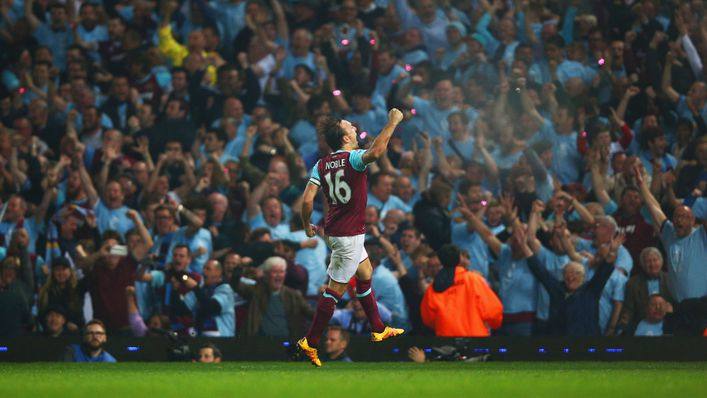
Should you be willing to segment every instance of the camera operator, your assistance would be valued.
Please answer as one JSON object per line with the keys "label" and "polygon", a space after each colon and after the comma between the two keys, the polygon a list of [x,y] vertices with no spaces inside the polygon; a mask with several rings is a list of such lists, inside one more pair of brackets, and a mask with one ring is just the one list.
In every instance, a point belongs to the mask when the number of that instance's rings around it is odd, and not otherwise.
{"label": "camera operator", "polygon": [[235,333],[235,310],[234,293],[230,285],[224,281],[223,274],[223,267],[219,261],[212,259],[207,262],[203,269],[204,283],[200,286],[196,286],[193,290],[198,301],[197,320],[197,326],[200,335],[212,337],[232,337]]}
{"label": "camera operator", "polygon": [[171,324],[171,329],[181,335],[195,335],[195,314],[197,306],[197,299],[193,291],[198,286],[202,279],[200,274],[187,271],[188,267],[192,260],[192,255],[188,246],[179,243],[172,249],[172,261],[162,270],[150,270],[149,262],[143,265],[138,272],[136,280],[150,283],[152,287],[161,293],[161,306],[164,313],[168,314]]}

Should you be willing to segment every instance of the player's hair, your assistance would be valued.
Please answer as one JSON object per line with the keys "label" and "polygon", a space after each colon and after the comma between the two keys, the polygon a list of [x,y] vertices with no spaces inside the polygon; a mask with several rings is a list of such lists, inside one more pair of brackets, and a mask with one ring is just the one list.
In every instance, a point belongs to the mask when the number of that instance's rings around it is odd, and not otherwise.
{"label": "player's hair", "polygon": [[340,126],[341,119],[331,116],[326,116],[319,119],[317,125],[317,132],[324,136],[325,140],[332,151],[340,150],[343,145],[343,138],[345,134],[345,130]]}

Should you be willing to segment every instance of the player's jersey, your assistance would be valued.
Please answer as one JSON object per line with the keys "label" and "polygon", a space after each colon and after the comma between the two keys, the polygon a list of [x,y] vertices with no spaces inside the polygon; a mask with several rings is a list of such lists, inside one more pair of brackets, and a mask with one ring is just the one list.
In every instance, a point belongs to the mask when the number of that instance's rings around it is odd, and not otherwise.
{"label": "player's jersey", "polygon": [[314,167],[309,182],[321,187],[327,200],[329,207],[325,221],[324,231],[327,236],[353,236],[365,233],[365,211],[367,204],[367,175],[366,164],[362,161],[363,149],[353,151],[337,151],[321,158]]}

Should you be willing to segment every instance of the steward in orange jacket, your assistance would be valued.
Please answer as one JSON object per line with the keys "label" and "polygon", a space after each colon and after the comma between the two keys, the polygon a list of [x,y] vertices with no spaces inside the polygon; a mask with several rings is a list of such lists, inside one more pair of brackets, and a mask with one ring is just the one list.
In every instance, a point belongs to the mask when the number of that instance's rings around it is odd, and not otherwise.
{"label": "steward in orange jacket", "polygon": [[437,274],[433,282],[425,292],[421,305],[421,314],[423,323],[435,331],[436,336],[455,337],[484,337],[489,336],[490,330],[501,327],[503,310],[502,304],[485,280],[479,273],[470,271],[459,265],[460,259],[459,249],[455,245],[447,244],[438,250],[437,255],[444,268]]}

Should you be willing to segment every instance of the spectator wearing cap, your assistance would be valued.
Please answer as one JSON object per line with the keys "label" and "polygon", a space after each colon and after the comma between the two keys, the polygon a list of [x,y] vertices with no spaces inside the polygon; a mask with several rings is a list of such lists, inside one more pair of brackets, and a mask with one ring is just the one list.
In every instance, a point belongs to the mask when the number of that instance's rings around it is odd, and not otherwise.
{"label": "spectator wearing cap", "polygon": [[448,71],[453,67],[457,67],[462,58],[462,55],[467,52],[467,46],[463,39],[467,34],[467,29],[460,21],[449,22],[446,28],[446,35],[448,43],[448,47],[438,54],[442,57],[437,60],[438,65],[441,70]]}
{"label": "spectator wearing cap", "polygon": [[103,349],[104,346],[107,341],[107,334],[105,325],[99,319],[93,319],[86,324],[83,333],[83,340],[81,344],[73,344],[67,347],[63,358],[64,362],[95,363],[114,363],[118,361],[109,353]]}
{"label": "spectator wearing cap", "polygon": [[435,276],[433,283],[426,289],[421,306],[421,313],[424,324],[434,330],[436,336],[453,337],[482,337],[489,336],[491,329],[497,329],[501,326],[503,315],[503,306],[484,278],[478,273],[466,270],[460,263],[460,251],[455,245],[444,245],[436,252],[444,268]]}
{"label": "spectator wearing cap", "polygon": [[[38,335],[55,338],[70,335],[73,333],[67,328],[67,313],[64,307],[57,305],[51,305],[43,313],[42,331]],[[78,332],[78,329],[74,330]]]}
{"label": "spectator wearing cap", "polygon": [[45,313],[51,308],[62,308],[66,321],[66,326],[68,330],[76,332],[80,330],[84,323],[84,318],[83,311],[85,294],[88,290],[87,279],[83,278],[79,280],[67,257],[62,256],[54,259],[52,263],[49,277],[44,285],[39,289],[38,308],[40,314]]}

